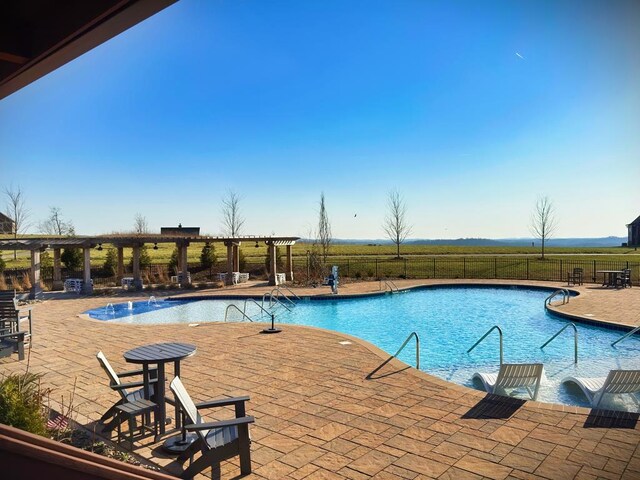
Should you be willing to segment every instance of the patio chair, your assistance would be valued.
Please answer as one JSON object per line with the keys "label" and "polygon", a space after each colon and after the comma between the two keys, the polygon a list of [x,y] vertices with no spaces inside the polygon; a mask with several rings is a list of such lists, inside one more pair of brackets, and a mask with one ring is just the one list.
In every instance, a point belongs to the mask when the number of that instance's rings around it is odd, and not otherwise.
{"label": "patio chair", "polygon": [[629,269],[623,269],[619,275],[618,274],[615,281],[615,285],[616,289],[619,285],[622,288],[626,288],[627,286],[631,287],[632,286],[631,281],[631,270]]}
{"label": "patio chair", "polygon": [[[144,398],[144,388],[139,388],[133,391],[128,391],[128,388],[143,387],[145,379],[127,383],[122,383],[120,378],[140,375],[144,374],[142,369],[124,372],[117,374],[101,350],[95,355],[101,366],[108,376],[110,381],[109,385],[112,390],[117,391],[121,398],[103,414],[99,421],[104,424],[104,422],[115,415],[117,411],[116,407],[124,403],[140,400]],[[150,380],[150,395],[152,400],[155,392],[154,385],[157,380],[157,369],[153,368],[149,370]],[[105,431],[109,431],[116,427],[119,419],[115,418],[110,424],[105,424]]]}
{"label": "patio chair", "polygon": [[[8,291],[0,291],[0,334],[11,333],[17,333],[22,331],[24,334],[24,346],[29,346],[32,336],[32,313],[30,307],[19,307],[14,289]],[[28,330],[21,330],[21,320],[28,320]]]}
{"label": "patio chair", "polygon": [[533,401],[537,399],[539,389],[544,369],[543,364],[537,363],[535,364],[501,364],[498,374],[486,373],[475,373],[472,378],[479,378],[482,382],[486,391],[493,394],[507,395],[506,389],[525,388]]}
{"label": "patio chair", "polygon": [[[245,416],[245,402],[249,400],[248,396],[215,400],[194,404],[179,377],[175,377],[171,383],[170,388],[174,394],[185,418],[183,423],[185,431],[197,433],[197,438],[178,458],[178,462],[184,463],[187,458],[191,459],[189,467],[181,473],[181,478],[191,478],[208,467],[218,468],[221,461],[239,455],[241,474],[245,475],[251,473],[249,424],[254,422],[254,418],[250,416]],[[234,405],[235,409],[235,418],[231,420],[208,422],[200,415],[199,410]],[[197,460],[193,461],[193,454],[200,449],[202,454]]]}
{"label": "patio chair", "polygon": [[25,332],[9,332],[9,333],[0,333],[0,358],[9,356],[13,353],[17,352],[19,361],[25,359]]}
{"label": "patio chair", "polygon": [[561,383],[572,382],[576,384],[584,392],[592,407],[597,408],[605,394],[615,394],[636,393],[640,393],[640,370],[611,370],[607,377],[601,377],[593,378],[568,376],[562,379]]}
{"label": "patio chair", "polygon": [[567,275],[567,284],[570,285],[582,285],[583,283],[583,268],[574,268],[572,272],[568,272]]}

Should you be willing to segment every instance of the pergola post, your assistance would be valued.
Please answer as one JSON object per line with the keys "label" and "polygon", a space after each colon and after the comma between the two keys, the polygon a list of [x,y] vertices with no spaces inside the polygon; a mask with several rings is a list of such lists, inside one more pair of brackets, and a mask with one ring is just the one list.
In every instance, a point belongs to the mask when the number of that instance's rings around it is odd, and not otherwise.
{"label": "pergola post", "polygon": [[53,248],[53,283],[52,290],[62,290],[64,285],[62,280],[61,269],[61,248]]}
{"label": "pergola post", "polygon": [[123,252],[124,248],[118,245],[117,250],[117,270],[116,274],[117,278],[116,279],[119,284],[124,276],[124,256]]}
{"label": "pergola post", "polygon": [[141,290],[143,286],[142,282],[140,266],[140,253],[141,249],[139,244],[133,245],[133,287],[137,290]]}
{"label": "pergola post", "polygon": [[269,260],[269,286],[273,286],[277,285],[276,279],[277,271],[276,247],[272,242],[268,242]]}
{"label": "pergola post", "polygon": [[233,272],[238,272],[240,271],[239,260],[239,248],[240,242],[239,242],[233,245]]}
{"label": "pergola post", "polygon": [[225,281],[225,285],[229,285],[233,284],[233,269],[234,265],[233,256],[233,242],[225,242],[225,246],[227,247],[227,271]]}
{"label": "pergola post", "polygon": [[292,246],[287,244],[286,249],[286,277],[288,281],[293,281],[293,271],[292,250]]}
{"label": "pergola post", "polygon": [[177,270],[173,273],[177,274],[182,271],[182,244],[180,243],[176,243],[177,255],[177,264],[175,268]]}
{"label": "pergola post", "polygon": [[189,242],[184,242],[180,251],[180,255],[179,256],[181,260],[181,280],[180,284],[183,286],[190,285],[190,278],[188,268],[188,248]]}
{"label": "pergola post", "polygon": [[30,278],[31,287],[29,295],[29,299],[35,299],[39,297],[42,291],[40,283],[40,250],[31,250],[31,266],[29,274]]}
{"label": "pergola post", "polygon": [[83,292],[90,295],[93,291],[93,286],[91,282],[91,266],[90,259],[91,247],[87,246],[83,248],[84,257],[83,284]]}

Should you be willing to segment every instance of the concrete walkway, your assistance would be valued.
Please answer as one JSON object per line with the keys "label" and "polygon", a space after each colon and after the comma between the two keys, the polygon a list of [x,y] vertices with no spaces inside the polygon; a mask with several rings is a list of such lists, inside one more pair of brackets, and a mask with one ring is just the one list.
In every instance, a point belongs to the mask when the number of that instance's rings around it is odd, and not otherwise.
{"label": "concrete walkway", "polygon": [[[250,394],[248,413],[257,417],[251,430],[254,474],[245,478],[294,479],[419,479],[540,478],[553,479],[640,478],[640,428],[637,414],[603,412],[495,397],[441,380],[394,361],[370,376],[388,355],[368,344],[342,334],[306,327],[288,325],[280,335],[259,335],[260,325],[246,323],[224,324],[133,326],[88,320],[77,315],[90,308],[137,298],[133,296],[107,297],[61,296],[34,306],[34,340],[29,362],[30,371],[44,374],[43,385],[52,388],[51,399],[68,403],[72,391],[79,421],[95,421],[118,397],[109,390],[106,378],[94,356],[101,348],[117,370],[131,369],[122,358],[123,351],[150,342],[179,341],[197,344],[198,352],[182,364],[183,380],[196,402],[225,395]],[[640,288],[607,292],[586,286],[577,288],[583,294],[561,308],[569,313],[589,312],[595,318],[631,324],[640,323],[626,307],[640,301]],[[136,452],[174,473],[181,471],[172,459],[163,455],[155,445],[141,445]],[[262,294],[269,286],[235,287],[207,292],[213,294]],[[15,357],[0,360],[0,373],[23,372],[28,363],[15,361]],[[379,289],[378,282],[343,285],[341,293],[365,293]],[[234,478],[240,473],[236,459],[222,465],[221,478]],[[429,282],[397,281],[399,287]],[[307,289],[311,293],[327,293],[325,289]],[[340,344],[347,338],[351,344]]]}

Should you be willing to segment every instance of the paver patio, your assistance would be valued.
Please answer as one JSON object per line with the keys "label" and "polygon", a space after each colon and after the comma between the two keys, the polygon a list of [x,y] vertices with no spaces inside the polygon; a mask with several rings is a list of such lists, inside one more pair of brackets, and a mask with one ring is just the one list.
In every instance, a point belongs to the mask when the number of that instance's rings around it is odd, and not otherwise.
{"label": "paver patio", "polygon": [[[576,478],[640,478],[640,428],[635,414],[595,412],[587,409],[505,399],[448,383],[395,361],[368,377],[389,355],[350,336],[352,344],[340,344],[346,335],[307,327],[287,325],[279,335],[260,335],[261,325],[245,323],[137,326],[99,322],[78,317],[82,311],[112,302],[135,300],[136,296],[82,297],[62,295],[34,306],[34,340],[30,355],[30,371],[44,373],[43,384],[53,389],[52,400],[68,402],[73,388],[79,420],[94,421],[116,400],[94,355],[101,348],[117,370],[130,368],[121,354],[132,347],[152,342],[179,340],[197,345],[198,353],[182,362],[182,379],[196,401],[228,395],[249,394],[251,398],[247,411],[257,419],[251,430],[254,474],[245,478],[348,479],[373,478],[377,479]],[[640,288],[612,291],[583,286],[575,289],[584,294],[559,309],[574,314],[592,314],[592,318],[639,325]],[[172,460],[161,453],[156,445],[141,446],[136,452],[174,473],[180,471]],[[27,362],[17,362],[14,357],[0,360],[0,373],[23,372]],[[378,282],[343,285],[342,293],[361,293],[378,289]],[[237,459],[222,464],[221,478],[235,478],[239,473]],[[268,287],[236,287],[210,293],[260,293]],[[301,293],[326,293],[326,289],[300,289]],[[399,281],[399,287],[430,282]]]}

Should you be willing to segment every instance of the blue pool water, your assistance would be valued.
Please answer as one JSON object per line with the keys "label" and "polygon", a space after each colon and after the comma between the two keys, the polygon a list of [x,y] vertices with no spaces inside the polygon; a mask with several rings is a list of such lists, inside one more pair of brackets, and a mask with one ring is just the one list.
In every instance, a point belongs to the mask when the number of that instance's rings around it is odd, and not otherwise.
{"label": "blue pool water", "polygon": [[[539,347],[568,322],[546,312],[543,305],[549,291],[519,288],[443,288],[415,290],[399,294],[363,298],[299,301],[289,312],[282,306],[274,308],[277,324],[292,323],[319,327],[353,335],[368,341],[392,355],[412,331],[416,331],[421,338],[421,369],[449,381],[478,388],[471,380],[473,373],[478,371],[493,372],[499,369],[499,339],[495,331],[471,353],[465,353],[492,325],[499,325],[504,333],[504,362],[540,362],[545,364],[546,377],[538,399],[554,403],[588,406],[587,400],[577,388],[560,384],[560,380],[567,375],[588,376],[604,376],[613,368],[640,369],[640,343],[637,335],[612,348],[610,344],[625,332],[591,325],[576,323],[579,335],[579,362],[576,367],[573,362],[573,330],[567,329],[542,351]],[[240,299],[187,301],[134,302],[132,311],[124,304],[85,312],[96,319],[140,324],[157,323],[198,323],[223,320],[228,304],[236,305],[256,321],[269,320],[253,302]],[[606,399],[605,407],[638,412],[637,398],[627,395]],[[415,349],[411,343],[398,358],[411,365],[415,365]],[[228,320],[240,321],[244,318],[236,311],[230,311]]]}

